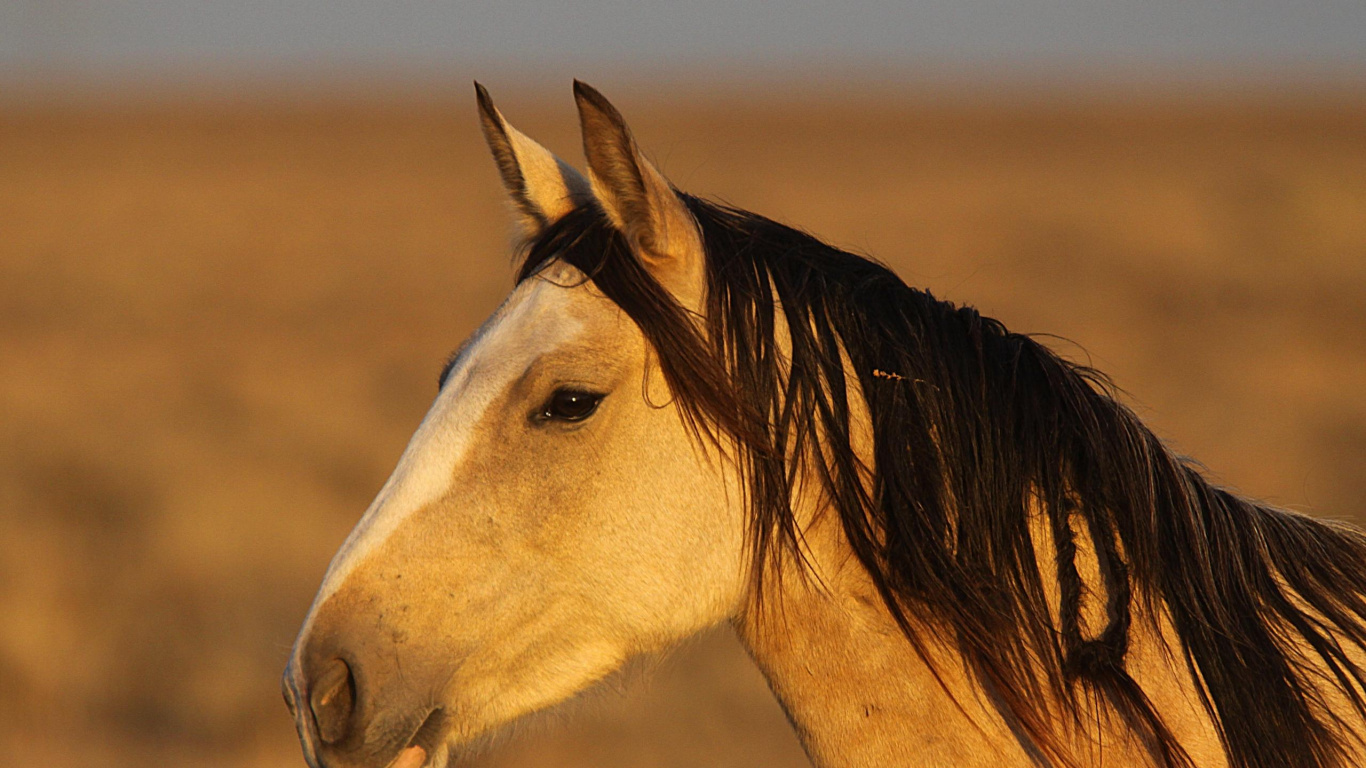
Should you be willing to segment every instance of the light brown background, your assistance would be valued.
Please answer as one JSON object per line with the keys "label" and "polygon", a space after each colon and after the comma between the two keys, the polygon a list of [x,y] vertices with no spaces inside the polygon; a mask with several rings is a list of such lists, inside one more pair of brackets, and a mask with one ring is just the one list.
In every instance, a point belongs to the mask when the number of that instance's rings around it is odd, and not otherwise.
{"label": "light brown background", "polygon": [[[58,766],[301,766],[276,682],[290,643],[330,556],[386,476],[431,399],[441,361],[509,289],[512,272],[500,188],[479,136],[470,98],[118,101],[0,106],[0,764]],[[1064,335],[1054,348],[1109,372],[1160,435],[1207,463],[1217,479],[1279,504],[1347,518],[1366,512],[1366,96],[1217,92],[1177,97],[1090,92],[1018,99],[887,90],[682,97],[636,91],[617,98],[642,142],[680,186],[763,212],[890,263],[907,281],[1001,318],[1013,329]],[[805,763],[779,710],[726,631],[705,636],[645,674],[629,674],[561,714],[527,726],[479,762],[488,766],[797,766]],[[578,163],[573,106],[566,87],[562,98],[506,100],[505,111],[523,129]]]}

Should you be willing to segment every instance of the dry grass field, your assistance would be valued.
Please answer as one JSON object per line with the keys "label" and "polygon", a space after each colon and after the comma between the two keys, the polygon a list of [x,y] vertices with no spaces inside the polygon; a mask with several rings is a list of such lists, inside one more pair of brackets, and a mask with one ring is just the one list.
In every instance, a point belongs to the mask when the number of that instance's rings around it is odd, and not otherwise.
{"label": "dry grass field", "polygon": [[[329,558],[385,478],[431,398],[441,361],[508,291],[512,270],[501,190],[479,134],[471,97],[405,100],[204,100],[0,105],[0,764],[57,766],[302,766],[278,687],[279,670]],[[1366,520],[1366,97],[1236,96],[992,100],[883,92],[837,97],[790,93],[762,98],[618,96],[641,141],[681,187],[766,213],[889,263],[908,281],[1001,318],[1013,329],[1060,334],[1056,349],[1108,371],[1157,432],[1247,494],[1320,514]],[[731,637],[721,630],[518,733],[477,762],[484,766],[794,766],[806,764],[781,713]],[[568,83],[560,99],[505,102],[512,121],[576,163],[580,157]]]}

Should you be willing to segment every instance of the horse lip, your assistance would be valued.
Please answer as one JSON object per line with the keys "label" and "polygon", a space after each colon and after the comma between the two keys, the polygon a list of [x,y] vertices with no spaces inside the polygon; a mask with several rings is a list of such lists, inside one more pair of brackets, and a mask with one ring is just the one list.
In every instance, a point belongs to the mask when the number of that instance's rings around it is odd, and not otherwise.
{"label": "horse lip", "polygon": [[431,710],[419,726],[405,747],[407,749],[416,746],[422,747],[428,756],[428,761],[435,749],[440,743],[446,729],[446,714],[444,708],[438,707]]}

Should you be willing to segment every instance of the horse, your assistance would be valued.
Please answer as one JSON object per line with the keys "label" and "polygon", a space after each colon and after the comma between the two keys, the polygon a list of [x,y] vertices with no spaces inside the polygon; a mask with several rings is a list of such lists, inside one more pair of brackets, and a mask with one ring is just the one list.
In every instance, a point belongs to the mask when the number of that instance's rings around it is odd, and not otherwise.
{"label": "horse", "polygon": [[1119,400],[1107,378],[976,312],[907,285],[888,269],[779,222],[678,191],[641,152],[620,112],[593,88],[574,82],[588,172],[586,176],[510,125],[476,82],[480,122],[521,230],[522,260],[514,290],[441,370],[438,395],[388,480],[333,559],[293,647],[282,688],[312,768],[442,768],[521,717],[577,695],[636,655],[662,652],[710,626],[731,623],[817,766],[1198,766],[1330,768],[1366,761],[1366,533],[1251,501],[1211,484],[1191,461],[1175,455]]}

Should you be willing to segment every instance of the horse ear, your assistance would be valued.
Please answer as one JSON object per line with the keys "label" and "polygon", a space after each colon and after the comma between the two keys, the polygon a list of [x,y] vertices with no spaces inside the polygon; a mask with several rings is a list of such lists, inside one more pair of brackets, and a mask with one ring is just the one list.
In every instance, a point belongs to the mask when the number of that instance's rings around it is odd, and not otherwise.
{"label": "horse ear", "polygon": [[591,197],[591,189],[587,180],[573,168],[539,144],[508,124],[494,105],[486,89],[476,81],[475,86],[482,129],[505,186],[518,213],[525,233],[531,237]]}
{"label": "horse ear", "polygon": [[705,258],[702,240],[695,218],[667,180],[640,152],[621,114],[594,88],[576,80],[574,90],[579,112],[592,192],[614,225],[624,234],[646,267],[686,308],[699,309],[705,283]]}

